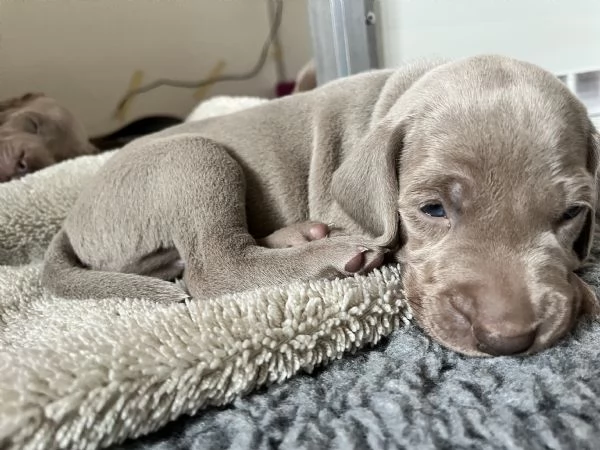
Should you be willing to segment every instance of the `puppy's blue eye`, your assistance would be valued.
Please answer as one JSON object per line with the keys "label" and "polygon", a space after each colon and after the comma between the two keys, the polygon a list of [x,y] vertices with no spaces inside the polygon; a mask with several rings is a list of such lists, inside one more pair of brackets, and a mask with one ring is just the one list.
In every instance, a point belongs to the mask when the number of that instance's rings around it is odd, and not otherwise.
{"label": "puppy's blue eye", "polygon": [[579,215],[584,209],[584,207],[582,206],[573,206],[566,210],[561,217],[562,221],[568,221],[573,219]]}
{"label": "puppy's blue eye", "polygon": [[429,216],[436,218],[446,218],[447,216],[444,208],[442,204],[438,203],[433,203],[422,206],[420,209],[423,213]]}

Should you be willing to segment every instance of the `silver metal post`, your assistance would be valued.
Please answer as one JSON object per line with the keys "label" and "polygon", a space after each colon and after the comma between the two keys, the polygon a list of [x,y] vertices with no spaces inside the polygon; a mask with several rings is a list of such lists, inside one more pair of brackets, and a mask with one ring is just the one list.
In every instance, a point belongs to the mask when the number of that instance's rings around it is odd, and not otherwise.
{"label": "silver metal post", "polygon": [[375,27],[376,23],[374,0],[309,0],[309,17],[314,56],[316,63],[318,84],[322,84],[331,80],[379,67]]}

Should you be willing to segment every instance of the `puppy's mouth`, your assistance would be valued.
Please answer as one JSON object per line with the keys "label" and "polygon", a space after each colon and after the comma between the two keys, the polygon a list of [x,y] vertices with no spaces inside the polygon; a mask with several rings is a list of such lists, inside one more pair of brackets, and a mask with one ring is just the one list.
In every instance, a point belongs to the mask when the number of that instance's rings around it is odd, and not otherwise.
{"label": "puppy's mouth", "polygon": [[449,349],[468,356],[485,357],[491,355],[483,351],[478,347],[478,343],[473,333],[472,324],[466,316],[458,312],[443,312],[439,311],[431,312],[432,308],[424,305],[433,302],[439,303],[440,299],[407,297],[408,303],[418,326],[428,335],[440,344]]}

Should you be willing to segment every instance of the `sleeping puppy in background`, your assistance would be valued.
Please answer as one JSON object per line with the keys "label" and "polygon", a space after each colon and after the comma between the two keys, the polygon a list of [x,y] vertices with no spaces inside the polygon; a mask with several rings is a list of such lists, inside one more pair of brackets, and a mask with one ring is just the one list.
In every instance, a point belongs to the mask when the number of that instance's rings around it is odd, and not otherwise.
{"label": "sleeping puppy in background", "polygon": [[89,143],[87,134],[82,124],[65,108],[55,100],[42,94],[30,94],[0,102],[0,182],[5,182],[13,180],[61,161],[81,155],[95,153],[95,148]]}
{"label": "sleeping puppy in background", "polygon": [[109,160],[83,192],[47,251],[42,279],[44,286],[62,298],[143,298],[173,302],[187,296],[176,284],[166,281],[182,275],[192,297],[201,298],[295,281],[366,273],[388,260],[402,262],[405,294],[421,327],[431,336],[451,349],[470,355],[530,354],[552,345],[570,330],[581,312],[595,312],[596,298],[575,272],[588,255],[592,241],[597,201],[598,136],[582,104],[555,76],[532,64],[498,56],[478,56],[450,62],[419,63],[394,70],[378,70],[334,81],[316,89],[225,116],[185,124],[130,143]]}

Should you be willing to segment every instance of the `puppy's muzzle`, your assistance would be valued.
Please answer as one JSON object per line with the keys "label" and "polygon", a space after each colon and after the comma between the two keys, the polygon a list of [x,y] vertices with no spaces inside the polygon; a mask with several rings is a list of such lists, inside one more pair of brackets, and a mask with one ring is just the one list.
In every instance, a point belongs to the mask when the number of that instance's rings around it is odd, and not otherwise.
{"label": "puppy's muzzle", "polygon": [[483,353],[496,356],[525,353],[534,346],[538,332],[538,324],[530,295],[518,282],[505,280],[475,281],[468,283],[462,283],[453,289],[453,293],[450,297],[450,302],[455,314],[459,314],[465,318],[470,325],[470,332],[477,350]]}

